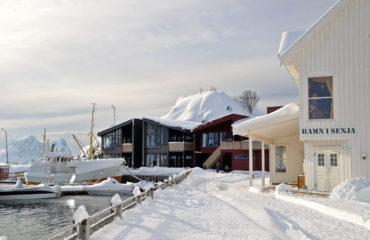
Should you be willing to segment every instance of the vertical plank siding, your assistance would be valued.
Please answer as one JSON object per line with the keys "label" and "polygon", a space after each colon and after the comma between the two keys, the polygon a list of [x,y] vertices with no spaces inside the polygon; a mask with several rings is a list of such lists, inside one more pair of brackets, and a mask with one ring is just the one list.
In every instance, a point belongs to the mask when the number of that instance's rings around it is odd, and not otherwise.
{"label": "vertical plank siding", "polygon": [[[332,128],[351,127],[355,128],[355,134],[324,134],[308,135],[300,134],[300,140],[304,142],[305,161],[304,168],[307,186],[311,189],[315,189],[315,176],[314,149],[318,147],[339,147],[341,155],[339,161],[341,180],[357,177],[370,177],[370,162],[369,158],[370,152],[370,0],[353,0],[315,34],[296,55],[292,57],[287,65],[299,65],[300,124],[300,128],[310,129],[315,128]],[[333,76],[333,89],[334,119],[308,120],[308,78],[316,76]],[[361,153],[367,153],[367,160],[361,160]]]}

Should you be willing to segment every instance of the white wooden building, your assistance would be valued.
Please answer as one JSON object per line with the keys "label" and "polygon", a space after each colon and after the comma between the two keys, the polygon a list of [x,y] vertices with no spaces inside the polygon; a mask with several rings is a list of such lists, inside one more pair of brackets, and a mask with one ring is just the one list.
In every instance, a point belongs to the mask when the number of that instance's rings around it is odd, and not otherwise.
{"label": "white wooden building", "polygon": [[350,178],[361,177],[370,177],[370,72],[370,0],[341,0],[335,5],[309,29],[304,32],[291,46],[288,32],[283,35],[279,56],[280,63],[285,65],[292,77],[297,83],[299,87],[300,124],[300,140],[304,142],[304,163],[305,181],[308,188],[323,191],[331,191],[339,182]]}
{"label": "white wooden building", "polygon": [[[340,0],[330,9],[310,28],[304,32],[287,32],[283,33],[279,51],[280,64],[284,65],[299,87],[299,139],[304,145],[304,154],[303,159],[292,159],[287,151],[285,159],[292,161],[303,161],[303,173],[305,177],[305,183],[309,190],[330,191],[340,182],[350,178],[363,177],[370,178],[370,162],[369,158],[370,150],[370,0]],[[235,126],[234,130],[244,131],[246,136],[256,130],[249,124],[245,123],[244,125]],[[271,156],[270,163],[278,160]],[[280,181],[289,182],[288,175],[286,180],[278,179]],[[274,171],[274,167],[270,166],[270,171]],[[271,173],[272,179],[275,174]]]}

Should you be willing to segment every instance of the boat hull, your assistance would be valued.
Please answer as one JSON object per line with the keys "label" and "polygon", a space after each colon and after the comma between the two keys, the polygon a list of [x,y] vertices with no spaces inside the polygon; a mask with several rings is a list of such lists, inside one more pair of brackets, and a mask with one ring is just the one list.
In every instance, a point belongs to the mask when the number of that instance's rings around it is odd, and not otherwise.
{"label": "boat hull", "polygon": [[60,197],[61,195],[61,190],[59,186],[39,186],[37,187],[25,187],[1,188],[0,191],[0,201],[13,200],[25,200],[38,199],[53,198]]}
{"label": "boat hull", "polygon": [[111,159],[89,160],[72,161],[67,163],[39,162],[35,163],[31,166],[30,170],[25,176],[27,185],[34,185],[45,182],[49,180],[54,183],[60,184],[69,183],[80,183],[84,182],[86,183],[100,181],[109,177],[113,177],[120,182],[122,181],[122,176],[125,172],[124,159]]}

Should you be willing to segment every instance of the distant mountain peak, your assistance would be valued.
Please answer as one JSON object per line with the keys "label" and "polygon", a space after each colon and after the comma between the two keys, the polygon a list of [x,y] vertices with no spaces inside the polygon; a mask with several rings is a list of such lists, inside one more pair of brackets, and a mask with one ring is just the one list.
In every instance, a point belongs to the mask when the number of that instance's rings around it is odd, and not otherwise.
{"label": "distant mountain peak", "polygon": [[167,114],[161,117],[162,119],[200,122],[204,122],[212,120],[232,113],[249,116],[247,111],[241,104],[239,101],[223,92],[215,91],[205,91],[194,95],[184,96],[178,98],[175,104]]}
{"label": "distant mountain peak", "polygon": [[[11,142],[8,146],[8,152],[9,150],[8,156],[10,164],[31,164],[33,159],[37,159],[41,157],[42,153],[43,145],[35,136],[31,135],[29,136],[21,137]],[[71,152],[66,141],[61,138],[60,140],[56,140],[49,142],[49,146],[54,145],[54,151],[61,152],[66,152],[70,153]],[[6,148],[0,150],[0,162],[6,162]]]}

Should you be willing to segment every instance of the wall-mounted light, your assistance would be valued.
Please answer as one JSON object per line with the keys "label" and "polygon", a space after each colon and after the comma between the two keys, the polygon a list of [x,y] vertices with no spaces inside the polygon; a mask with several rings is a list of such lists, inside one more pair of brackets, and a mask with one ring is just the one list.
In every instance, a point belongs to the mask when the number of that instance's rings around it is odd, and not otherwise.
{"label": "wall-mounted light", "polygon": [[361,156],[362,160],[366,160],[367,159],[367,155],[364,151],[362,154],[361,152]]}

